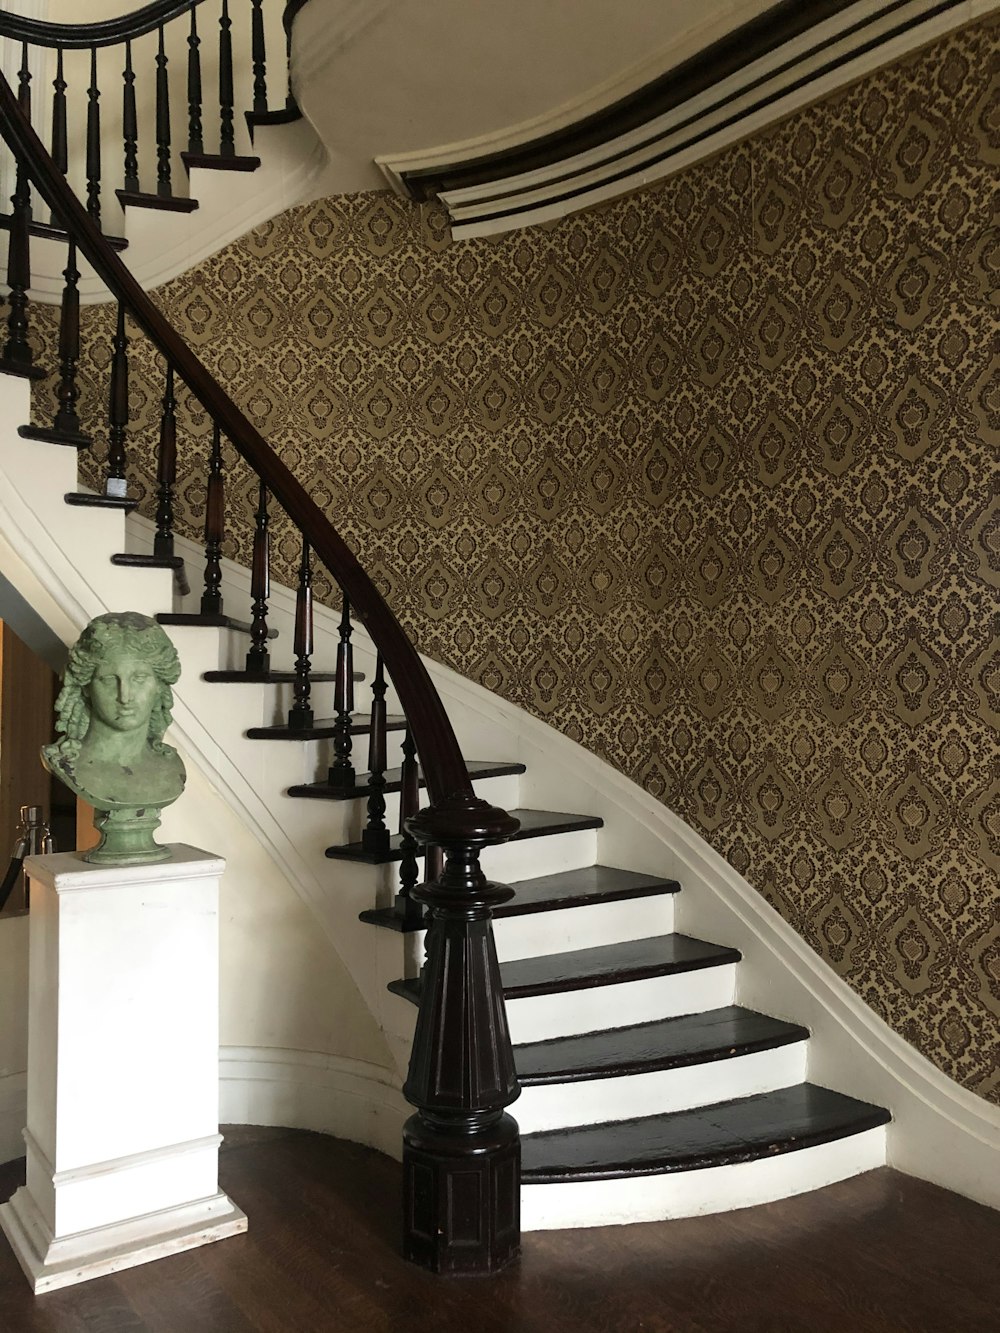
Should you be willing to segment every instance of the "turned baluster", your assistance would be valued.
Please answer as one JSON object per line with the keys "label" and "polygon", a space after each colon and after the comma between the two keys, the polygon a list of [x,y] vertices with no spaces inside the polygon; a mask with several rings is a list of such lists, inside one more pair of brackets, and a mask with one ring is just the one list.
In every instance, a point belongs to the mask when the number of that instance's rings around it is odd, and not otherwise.
{"label": "turned baluster", "polygon": [[200,607],[202,616],[219,616],[223,613],[221,553],[225,530],[225,493],[222,463],[221,438],[220,427],[214,424],[207,485],[205,525],[204,529],[206,560],[203,592]]}
{"label": "turned baluster", "polygon": [[127,491],[126,469],[127,463],[126,442],[129,412],[129,376],[128,347],[124,305],[119,302],[111,370],[108,419],[109,427],[109,442],[105,494],[110,497],[125,498]]}
{"label": "turned baluster", "polygon": [[7,320],[7,335],[0,363],[0,369],[26,378],[40,378],[45,371],[33,364],[33,353],[28,340],[28,290],[30,286],[30,229],[31,219],[29,182],[26,170],[19,159],[16,168],[14,193],[11,197],[12,208],[9,231],[7,275],[9,312]]}
{"label": "turned baluster", "polygon": [[385,822],[386,801],[384,796],[386,759],[386,684],[382,656],[379,652],[372,688],[373,697],[370,719],[369,746],[369,794],[367,804],[368,821],[362,835],[362,843],[364,850],[372,852],[384,852],[390,847],[390,835]]}
{"label": "turned baluster", "polygon": [[165,51],[163,26],[161,24],[158,31],[158,48],[156,58],[156,129],[157,151],[157,193],[160,198],[172,198],[171,131],[169,93],[168,60]]}
{"label": "turned baluster", "polygon": [[406,821],[417,814],[419,807],[419,770],[416,757],[416,749],[408,727],[402,745],[399,830],[403,855],[400,864],[399,872],[400,888],[395,901],[396,910],[405,928],[416,928],[423,924],[423,910],[412,894],[419,878],[418,852],[419,845],[406,826]]}
{"label": "turned baluster", "polygon": [[125,67],[123,73],[123,111],[122,118],[124,149],[124,190],[130,192],[138,192],[140,188],[138,169],[138,125],[136,104],[135,77],[133,66],[131,40],[125,42]]}
{"label": "turned baluster", "polygon": [[286,63],[287,77],[286,110],[290,112],[298,110],[296,98],[292,89],[291,78],[292,32],[292,25],[286,21],[285,25],[286,37]]}
{"label": "turned baluster", "polygon": [[268,492],[262,481],[260,487],[253,547],[251,589],[253,604],[251,634],[251,646],[246,657],[246,671],[251,672],[268,672],[270,668],[270,656],[267,648],[268,636],[268,601],[270,594],[269,571],[269,541]]}
{"label": "turned baluster", "polygon": [[97,81],[97,47],[91,49],[90,81],[87,96],[88,100],[86,146],[87,208],[88,212],[99,226],[101,215],[101,129],[100,92]]}
{"label": "turned baluster", "polygon": [[37,427],[21,427],[20,434],[25,437],[70,445],[79,448],[88,448],[92,442],[90,437],[84,434],[75,408],[80,395],[77,383],[77,369],[80,345],[79,294],[78,286],[80,274],[77,265],[75,244],[71,239],[68,249],[67,265],[64,271],[65,283],[61,301],[59,342],[60,378],[57,394],[58,407],[51,428]]}
{"label": "turned baluster", "polygon": [[268,109],[268,100],[266,76],[266,55],[264,23],[262,5],[264,0],[252,0],[252,58],[254,79],[253,86],[253,114],[265,114]]}
{"label": "turned baluster", "polygon": [[18,74],[18,106],[26,119],[31,120],[31,83],[32,77],[29,64],[29,55],[27,42],[22,42],[22,57],[21,64]]}
{"label": "turned baluster", "polygon": [[187,40],[188,50],[187,91],[189,119],[188,142],[188,153],[202,155],[204,150],[202,115],[202,86],[200,49],[201,41],[197,31],[196,10],[192,7],[191,13],[190,32]]}
{"label": "turned baluster", "polygon": [[294,700],[288,716],[288,729],[303,730],[313,726],[313,711],[310,705],[311,687],[310,673],[311,667],[310,659],[313,651],[313,605],[312,578],[309,543],[303,538],[302,556],[297,593],[294,638],[295,661],[293,690]]}
{"label": "turned baluster", "polygon": [[177,449],[177,426],[173,368],[168,365],[164,395],[162,401],[159,439],[157,485],[156,533],[154,539],[154,557],[169,558],[174,555],[174,540],[173,523],[174,519],[173,498],[176,479]]}
{"label": "turned baluster", "polygon": [[336,678],[334,707],[336,716],[333,743],[335,759],[328,772],[328,780],[331,786],[340,791],[350,791],[355,787],[356,775],[351,759],[353,745],[352,736],[354,701],[353,652],[349,602],[346,593],[343,598],[336,666]]}
{"label": "turned baluster", "polygon": [[63,53],[60,48],[57,52],[56,76],[53,81],[53,96],[51,154],[55,164],[64,175],[68,169],[68,150],[66,81],[64,77]]}
{"label": "turned baluster", "polygon": [[231,22],[229,15],[228,0],[222,0],[222,10],[220,20],[219,89],[220,111],[220,156],[230,157],[235,155],[234,106],[233,64]]}

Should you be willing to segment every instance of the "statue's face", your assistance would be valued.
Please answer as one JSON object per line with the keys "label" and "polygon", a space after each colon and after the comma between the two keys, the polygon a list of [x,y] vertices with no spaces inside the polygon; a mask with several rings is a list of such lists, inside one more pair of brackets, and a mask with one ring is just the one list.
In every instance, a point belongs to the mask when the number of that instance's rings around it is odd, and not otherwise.
{"label": "statue's face", "polygon": [[102,661],[90,683],[89,696],[93,714],[112,729],[125,732],[146,728],[160,689],[158,678],[144,659],[126,651],[116,651],[108,654]]}

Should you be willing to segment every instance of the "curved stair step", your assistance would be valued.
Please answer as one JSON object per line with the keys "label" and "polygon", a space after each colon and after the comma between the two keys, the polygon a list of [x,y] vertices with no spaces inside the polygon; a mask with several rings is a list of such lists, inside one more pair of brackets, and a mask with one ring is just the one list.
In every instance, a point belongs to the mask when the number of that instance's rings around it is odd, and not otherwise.
{"label": "curved stair step", "polygon": [[[601,817],[568,813],[525,809],[513,809],[509,813],[519,820],[521,827],[509,842],[523,841],[527,839],[586,830],[595,830],[604,826]],[[355,861],[368,864],[384,864],[400,860],[403,855],[399,835],[394,835],[387,850],[383,852],[372,852],[365,849],[360,842],[328,847],[325,852],[328,858]]]}
{"label": "curved stair step", "polygon": [[522,1136],[522,1229],[527,1230],[606,1225],[692,1216],[743,1208],[818,1188],[885,1164],[887,1110],[802,1082],[779,1090],[678,1112]]}
{"label": "curved stair step", "polygon": [[[319,800],[344,801],[367,797],[370,793],[370,773],[359,773],[352,788],[336,788],[327,781],[296,785],[288,788],[288,796]],[[469,760],[465,766],[472,780],[519,775],[525,772],[525,765],[517,762]],[[390,768],[384,772],[385,784],[382,789],[384,795],[394,793],[401,790],[401,768]],[[426,781],[421,773],[419,780],[420,788],[426,787]]]}
{"label": "curved stair step", "polygon": [[509,887],[515,891],[514,898],[494,909],[493,916],[497,919],[573,907],[583,907],[609,902],[679,892],[680,885],[678,881],[602,865],[593,865],[583,868],[511,883]]}
{"label": "curved stair step", "polygon": [[675,933],[578,950],[512,960],[501,966],[505,999],[512,1000],[575,991],[644,980],[736,963],[741,956],[738,950],[714,944],[681,934]]}
{"label": "curved stair step", "polygon": [[[338,722],[336,718],[317,719],[310,727],[299,729],[291,729],[285,724],[249,728],[245,733],[248,739],[282,741],[305,741],[335,738]],[[351,729],[351,735],[368,734],[371,728],[369,712],[353,714]],[[405,717],[401,715],[389,715],[386,720],[386,732],[404,731],[407,725]]]}

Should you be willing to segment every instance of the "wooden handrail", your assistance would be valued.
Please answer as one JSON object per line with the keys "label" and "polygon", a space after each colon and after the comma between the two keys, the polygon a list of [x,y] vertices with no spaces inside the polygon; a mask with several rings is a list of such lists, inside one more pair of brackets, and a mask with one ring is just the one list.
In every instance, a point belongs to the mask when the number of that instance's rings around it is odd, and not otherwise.
{"label": "wooden handrail", "polygon": [[85,49],[115,45],[144,35],[201,4],[204,0],[152,0],[148,4],[128,14],[96,22],[76,24],[51,22],[8,13],[0,13],[0,36],[37,46],[66,49]]}
{"label": "wooden handrail", "polygon": [[[320,508],[138,284],[74,194],[21,111],[8,82],[0,74],[0,130],[18,160],[23,162],[34,184],[103,281],[187,385],[209,415],[289,515],[344,592],[383,655],[418,748],[432,804],[416,821],[429,840],[442,843],[442,819],[450,836],[463,836],[480,845],[504,840],[517,831],[518,823],[505,812],[476,799],[454,731],[423,663],[375,585]],[[462,827],[454,827],[453,813]]]}

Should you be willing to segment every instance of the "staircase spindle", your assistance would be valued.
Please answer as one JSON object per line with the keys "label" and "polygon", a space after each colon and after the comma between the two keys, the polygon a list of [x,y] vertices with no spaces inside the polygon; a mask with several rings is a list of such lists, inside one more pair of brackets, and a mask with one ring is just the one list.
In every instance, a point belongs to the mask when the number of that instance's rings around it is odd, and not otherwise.
{"label": "staircase spindle", "polygon": [[165,389],[162,402],[158,454],[156,528],[153,554],[158,558],[169,558],[174,556],[173,509],[173,497],[176,478],[177,440],[176,403],[174,388],[174,372],[172,366],[167,365]]}
{"label": "staircase spindle", "polygon": [[156,58],[156,129],[157,151],[157,193],[160,198],[172,198],[171,131],[168,67],[168,59],[165,51],[164,32],[162,23],[158,31],[158,46]]}
{"label": "staircase spindle", "polygon": [[203,592],[200,607],[202,616],[220,616],[223,612],[221,554],[225,530],[225,490],[222,464],[221,435],[219,425],[214,424],[207,487],[205,523],[204,531],[206,560]]}
{"label": "staircase spindle", "polygon": [[136,104],[135,77],[133,66],[131,40],[125,42],[125,67],[123,73],[123,108],[122,119],[124,150],[124,191],[138,192],[140,187],[138,169],[138,124]]}
{"label": "staircase spindle", "polygon": [[254,79],[253,86],[253,114],[265,114],[268,109],[268,100],[266,74],[266,52],[264,23],[262,5],[264,0],[252,0],[252,58]]}
{"label": "staircase spindle", "polygon": [[406,826],[406,821],[419,811],[419,770],[416,757],[416,749],[408,727],[402,745],[402,755],[399,829],[403,854],[399,870],[400,889],[396,896],[395,906],[405,928],[416,928],[423,924],[423,909],[411,895],[419,879],[418,851],[419,845]]}
{"label": "staircase spindle", "polygon": [[29,51],[27,42],[23,42],[21,64],[18,74],[18,105],[27,120],[31,121],[31,84],[32,78],[29,62]]}
{"label": "staircase spindle", "polygon": [[232,23],[229,15],[228,0],[222,0],[222,10],[220,20],[219,90],[220,108],[220,156],[230,157],[235,155],[234,106],[233,60],[231,27]]}
{"label": "staircase spindle", "polygon": [[109,442],[105,494],[110,497],[123,498],[127,495],[126,467],[127,463],[126,442],[129,413],[129,375],[128,346],[124,304],[119,301],[111,371],[108,420],[109,424]]}
{"label": "staircase spindle", "polygon": [[251,672],[268,672],[270,668],[270,655],[267,648],[268,638],[268,600],[270,595],[268,494],[265,484],[261,480],[254,536],[251,581],[252,609],[251,646],[246,657],[246,671]]}
{"label": "staircase spindle", "polygon": [[80,321],[79,274],[75,241],[70,240],[64,277],[65,281],[61,302],[59,343],[60,379],[57,394],[58,405],[51,430],[42,432],[42,437],[63,442],[81,448],[89,447],[92,439],[83,433],[76,406],[81,394],[77,383],[77,374],[80,351]]}
{"label": "staircase spindle", "polygon": [[351,759],[353,745],[352,738],[354,695],[352,631],[348,598],[344,593],[337,654],[334,709],[336,717],[333,741],[334,761],[328,772],[328,780],[331,786],[340,791],[350,791],[356,784],[356,774]]}
{"label": "staircase spindle", "polygon": [[288,112],[298,111],[297,102],[292,89],[291,78],[292,43],[292,27],[290,23],[286,25],[286,63],[287,77],[286,108]]}
{"label": "staircase spindle", "polygon": [[288,717],[289,730],[303,730],[312,726],[314,714],[310,704],[311,688],[311,657],[313,650],[313,596],[309,542],[303,536],[302,555],[297,593],[294,638],[295,661],[293,690],[294,698]]}
{"label": "staircase spindle", "polygon": [[67,83],[64,77],[63,54],[62,49],[57,49],[57,57],[56,73],[53,83],[53,93],[51,155],[56,165],[62,173],[66,174],[68,167],[67,101],[66,96]]}
{"label": "staircase spindle", "polygon": [[97,81],[97,47],[91,49],[90,81],[88,89],[86,160],[87,192],[87,210],[96,223],[100,226],[101,212],[101,127],[100,92]]}
{"label": "staircase spindle", "polygon": [[204,150],[202,115],[202,84],[200,50],[201,41],[197,30],[196,9],[192,8],[191,13],[190,32],[187,40],[188,48],[188,62],[187,89],[189,120],[188,141],[188,153],[202,155]]}
{"label": "staircase spindle", "polygon": [[362,835],[362,846],[366,851],[383,852],[390,847],[390,835],[385,822],[386,801],[384,796],[386,759],[386,684],[382,656],[379,652],[372,687],[373,698],[370,719],[369,748],[369,794],[367,803],[368,821]]}
{"label": "staircase spindle", "polygon": [[12,209],[9,229],[7,275],[9,312],[7,322],[7,335],[0,363],[0,369],[28,378],[40,378],[45,371],[33,364],[33,353],[28,340],[28,290],[30,286],[30,236],[31,214],[29,179],[23,163],[17,160],[14,192],[11,198]]}

